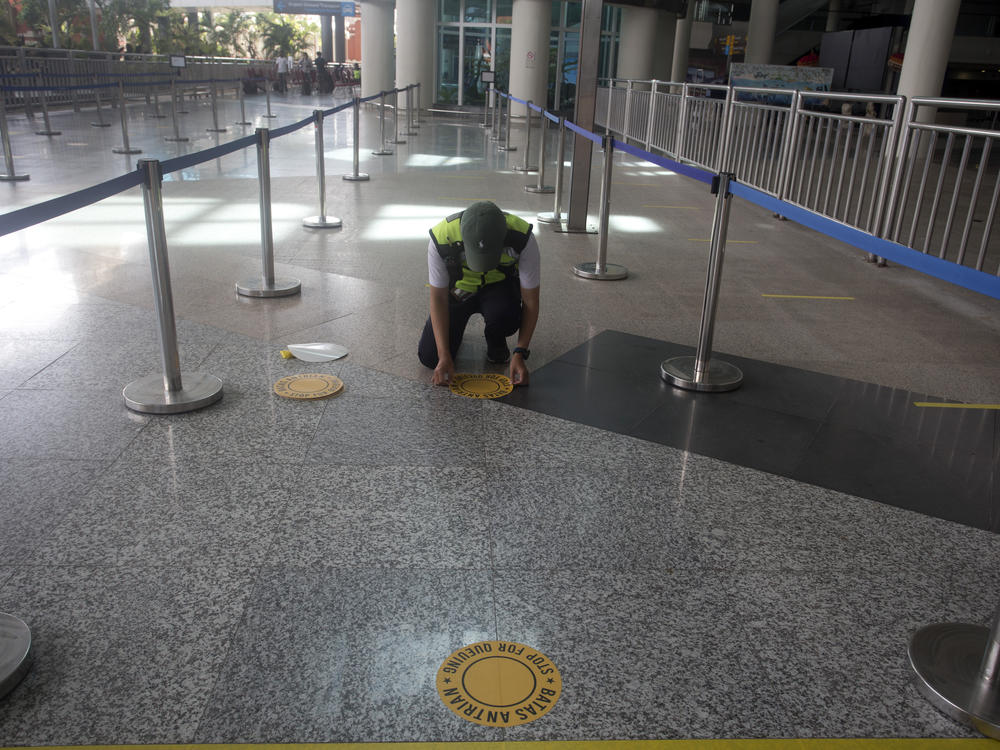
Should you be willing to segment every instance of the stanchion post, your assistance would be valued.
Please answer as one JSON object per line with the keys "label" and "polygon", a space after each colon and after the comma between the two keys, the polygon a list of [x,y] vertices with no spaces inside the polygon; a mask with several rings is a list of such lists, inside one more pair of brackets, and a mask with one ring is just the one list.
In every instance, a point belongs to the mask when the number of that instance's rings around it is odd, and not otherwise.
{"label": "stanchion post", "polygon": [[918,689],[934,706],[952,718],[971,726],[981,733],[995,739],[1000,739],[1000,607],[995,614],[990,628],[975,624],[945,623],[927,626],[919,630],[911,639],[908,650],[909,660],[916,677]]}
{"label": "stanchion post", "polygon": [[413,121],[413,127],[419,129],[421,104],[421,85],[419,81],[415,85],[415,107]]}
{"label": "stanchion post", "polygon": [[210,91],[211,95],[213,127],[205,130],[208,132],[213,132],[217,133],[226,132],[227,128],[219,128],[217,105],[217,92],[216,79],[212,78]]}
{"label": "stanchion post", "polygon": [[531,150],[532,116],[532,103],[529,99],[526,103],[526,124],[523,165],[520,167],[515,167],[515,171],[526,172],[533,172],[539,167],[530,165]]}
{"label": "stanchion post", "polygon": [[96,106],[97,122],[92,122],[90,123],[92,127],[110,127],[110,123],[104,121],[103,116],[100,94],[100,85],[96,74],[94,77],[94,83],[95,87],[94,91]]}
{"label": "stanchion post", "polygon": [[419,135],[415,130],[413,106],[413,91],[414,87],[411,83],[406,89],[407,125],[407,129],[406,136]]}
{"label": "stanchion post", "polygon": [[491,101],[490,96],[492,88],[492,83],[486,92],[483,121],[482,120],[481,127],[485,129],[490,126],[490,121]]}
{"label": "stanchion post", "polygon": [[4,613],[0,613],[0,700],[17,686],[26,675],[30,669],[33,659],[31,651],[31,636],[30,629],[20,618]]}
{"label": "stanchion post", "polygon": [[112,148],[112,152],[120,154],[134,154],[141,153],[141,149],[134,149],[130,147],[127,125],[127,115],[124,94],[124,87],[123,82],[119,79],[119,106],[121,127],[123,139],[123,146]]}
{"label": "stanchion post", "polygon": [[325,151],[323,125],[323,110],[314,110],[313,114],[315,123],[315,143],[317,178],[319,194],[319,213],[315,216],[306,217],[302,221],[304,226],[314,228],[336,228],[342,226],[342,219],[326,215]]}
{"label": "stanchion post", "polygon": [[386,107],[385,100],[385,91],[380,91],[379,118],[380,144],[379,150],[371,152],[377,156],[394,154],[392,150],[387,149],[386,144],[385,121],[385,111]]}
{"label": "stanchion post", "polygon": [[180,87],[178,90],[178,107],[177,112],[180,114],[188,114],[189,110],[184,109],[185,103],[184,92],[184,88]]}
{"label": "stanchion post", "polygon": [[252,124],[252,123],[246,120],[245,109],[245,96],[242,82],[239,82],[237,87],[238,97],[239,98],[241,115],[240,116],[241,120],[234,123],[234,124],[246,126]]}
{"label": "stanchion post", "polygon": [[353,173],[343,175],[342,179],[348,181],[368,181],[370,178],[368,174],[359,172],[360,125],[360,98],[354,95],[353,103]]}
{"label": "stanchion post", "polygon": [[511,152],[516,151],[518,147],[510,145],[511,117],[512,98],[508,95],[506,109],[507,113],[505,126],[506,130],[504,138],[504,143],[502,146],[498,147],[500,151]]}
{"label": "stanchion post", "polygon": [[540,194],[549,194],[554,192],[556,188],[544,184],[545,179],[546,143],[548,118],[543,108],[541,115],[541,120],[539,153],[538,178],[535,185],[525,185],[525,191]]}
{"label": "stanchion post", "polygon": [[149,117],[156,119],[163,119],[167,116],[161,113],[159,105],[159,94],[157,86],[158,84],[153,83],[152,101],[154,112]]}
{"label": "stanchion post", "polygon": [[143,177],[143,193],[155,311],[157,316],[161,349],[162,375],[145,376],[129,383],[123,390],[124,403],[128,408],[142,413],[169,414],[187,412],[205,407],[221,399],[223,394],[223,383],[215,376],[198,373],[190,373],[182,378],[180,369],[162,202],[162,166],[156,159],[141,159],[138,168]]}
{"label": "stanchion post", "polygon": [[556,173],[554,192],[554,202],[553,211],[537,214],[537,222],[562,225],[563,220],[561,214],[561,204],[562,198],[566,135],[565,118],[560,116],[558,125],[559,133],[557,150]]}
{"label": "stanchion post", "polygon": [[275,279],[274,270],[274,255],[272,222],[269,159],[269,128],[256,128],[257,148],[262,264],[262,276],[241,281],[236,286],[237,293],[242,296],[259,297],[277,297],[294,295],[301,292],[301,283],[296,279]]}
{"label": "stanchion post", "polygon": [[30,179],[30,174],[17,174],[15,169],[13,155],[10,143],[4,96],[0,93],[0,140],[2,143],[6,172],[5,174],[0,174],[0,182],[26,181]]}
{"label": "stanchion post", "polygon": [[499,92],[495,92],[495,100],[492,125],[491,140],[495,142],[500,142],[500,132],[503,107],[503,97]]}
{"label": "stanchion post", "polygon": [[269,80],[265,78],[264,80],[264,84],[266,99],[266,114],[262,116],[268,118],[274,118],[277,116],[271,113],[271,85]]}
{"label": "stanchion post", "polygon": [[704,392],[721,392],[734,390],[741,385],[743,378],[742,372],[732,364],[711,358],[715,319],[724,257],[731,197],[729,186],[734,178],[733,174],[723,172],[713,179],[712,190],[717,196],[712,228],[710,254],[697,349],[694,357],[688,356],[675,357],[662,362],[660,369],[662,379],[678,388]]}
{"label": "stanchion post", "polygon": [[169,142],[185,142],[189,140],[187,137],[182,137],[179,132],[179,125],[177,117],[176,100],[176,89],[175,82],[172,78],[171,83],[171,115],[173,131],[174,135],[171,137],[166,135],[165,140]]}
{"label": "stanchion post", "polygon": [[51,127],[48,107],[46,90],[40,74],[37,75],[37,87],[39,91],[39,97],[43,115],[44,129],[36,132],[37,135],[50,136],[60,135],[62,131],[53,131]]}
{"label": "stanchion post", "polygon": [[575,275],[585,278],[603,280],[617,280],[626,278],[628,274],[627,268],[623,266],[606,262],[610,207],[612,168],[614,153],[614,140],[612,136],[606,134],[603,138],[604,159],[601,189],[601,198],[599,228],[598,257],[596,263],[580,263],[574,267]]}
{"label": "stanchion post", "polygon": [[400,90],[394,88],[393,92],[394,132],[394,138],[391,143],[398,144],[405,144],[406,141],[400,139],[399,126],[399,122],[398,91]]}

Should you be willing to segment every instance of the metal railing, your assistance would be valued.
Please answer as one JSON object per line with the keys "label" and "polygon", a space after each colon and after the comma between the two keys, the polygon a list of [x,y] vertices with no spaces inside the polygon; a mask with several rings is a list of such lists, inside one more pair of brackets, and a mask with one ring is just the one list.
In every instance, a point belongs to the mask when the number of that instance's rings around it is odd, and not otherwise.
{"label": "metal railing", "polygon": [[[740,182],[823,216],[957,264],[1000,275],[1000,237],[992,236],[1000,191],[999,102],[923,98],[831,92],[813,92],[669,82],[610,80],[598,90],[596,123],[623,140],[715,172],[733,172]],[[983,115],[985,127],[967,127],[921,122],[941,108]]]}

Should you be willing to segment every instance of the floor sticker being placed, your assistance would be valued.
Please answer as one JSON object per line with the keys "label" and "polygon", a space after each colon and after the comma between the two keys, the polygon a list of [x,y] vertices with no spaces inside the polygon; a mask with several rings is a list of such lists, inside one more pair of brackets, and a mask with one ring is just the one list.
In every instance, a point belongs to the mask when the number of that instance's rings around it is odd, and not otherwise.
{"label": "floor sticker being placed", "polygon": [[278,395],[286,398],[299,399],[315,399],[327,397],[339,393],[344,387],[343,381],[332,375],[320,373],[292,375],[282,378],[274,384],[274,392]]}
{"label": "floor sticker being placed", "polygon": [[454,393],[468,398],[485,399],[491,399],[509,395],[513,390],[513,385],[508,376],[495,373],[476,374],[460,373],[453,376],[449,389]]}
{"label": "floor sticker being placed", "polygon": [[439,695],[447,707],[463,719],[485,726],[506,727],[525,724],[546,715],[559,699],[562,687],[561,674],[548,657],[527,645],[504,641],[483,641],[458,649],[447,658],[438,670],[436,684]]}

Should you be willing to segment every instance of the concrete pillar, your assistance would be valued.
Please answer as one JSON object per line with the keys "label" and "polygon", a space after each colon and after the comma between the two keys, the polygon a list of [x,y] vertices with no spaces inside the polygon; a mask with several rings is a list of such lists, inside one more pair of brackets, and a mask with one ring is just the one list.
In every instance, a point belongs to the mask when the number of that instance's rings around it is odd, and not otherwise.
{"label": "concrete pillar", "polygon": [[[909,29],[897,94],[909,97],[919,96],[930,97],[940,96],[953,39],[961,0],[916,0]],[[918,121],[927,122],[933,121],[934,111],[930,108],[925,107],[918,114]]]}
{"label": "concrete pillar", "polygon": [[653,65],[653,78],[664,81],[671,80],[672,74],[673,54],[677,22],[677,17],[675,13],[670,11],[657,11],[656,36]]}
{"label": "concrete pillar", "polygon": [[745,59],[746,63],[765,64],[771,64],[771,59],[777,22],[778,0],[752,0]]}
{"label": "concrete pillar", "polygon": [[[436,0],[397,0],[397,50],[395,72],[396,85],[401,88],[414,83],[421,83],[421,100],[426,104],[431,103],[435,89],[433,84],[435,41]],[[412,100],[416,107],[416,98]]]}
{"label": "concrete pillar", "polygon": [[324,59],[329,62],[333,60],[331,53],[333,47],[332,38],[332,16],[323,14],[320,18],[320,29],[321,35],[320,50]]}
{"label": "concrete pillar", "polygon": [[825,31],[830,32],[839,31],[841,5],[841,0],[829,0],[827,17]]}
{"label": "concrete pillar", "polygon": [[653,78],[654,56],[657,39],[657,11],[652,8],[625,6],[622,11],[617,68],[617,77],[622,79],[647,80]]}
{"label": "concrete pillar", "polygon": [[333,35],[333,51],[334,57],[326,59],[331,59],[335,62],[343,63],[346,59],[345,54],[345,17],[339,14],[333,17],[334,22]]}
{"label": "concrete pillar", "polygon": [[[514,0],[512,14],[512,28],[509,87],[511,95],[544,107],[547,101],[551,14],[551,0]],[[525,106],[515,103],[510,113],[514,116],[524,116],[526,112]]]}
{"label": "concrete pillar", "polygon": [[394,88],[394,32],[393,28],[394,14],[394,0],[361,0],[361,43],[362,97],[371,96],[383,90],[390,90]]}
{"label": "concrete pillar", "polygon": [[672,63],[671,81],[680,82],[686,81],[688,67],[691,31],[693,21],[695,2],[688,2],[687,13],[684,18],[678,18],[676,22],[676,29]]}

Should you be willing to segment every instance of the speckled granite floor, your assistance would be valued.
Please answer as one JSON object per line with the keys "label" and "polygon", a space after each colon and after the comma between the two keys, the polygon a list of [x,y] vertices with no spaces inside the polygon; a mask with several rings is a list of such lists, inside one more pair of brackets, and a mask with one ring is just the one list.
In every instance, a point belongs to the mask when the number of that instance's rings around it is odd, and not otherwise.
{"label": "speckled granite floor", "polygon": [[[425,119],[419,135],[387,159],[365,158],[370,184],[330,183],[330,207],[346,220],[343,231],[303,230],[300,218],[315,212],[311,133],[275,140],[275,241],[280,270],[303,280],[302,296],[273,301],[236,298],[232,284],[258,267],[254,158],[232,155],[164,185],[182,369],[216,374],[226,384],[223,401],[203,411],[170,417],[138,416],[122,406],[121,386],[158,368],[140,201],[133,192],[0,241],[0,607],[32,625],[36,665],[0,705],[0,745],[143,743],[762,737],[964,737],[972,734],[931,707],[911,685],[905,646],[916,628],[935,621],[987,622],[1000,592],[1000,535],[685,449],[509,404],[462,400],[432,386],[413,354],[426,309],[423,263],[427,226],[473,197],[490,197],[524,215],[549,208],[548,199],[530,196],[471,122]],[[899,268],[874,269],[850,249],[737,204],[729,236],[758,243],[734,246],[725,272],[716,348],[738,356],[866,383],[968,401],[998,401],[1000,326],[997,303]],[[543,319],[531,349],[539,394],[570,361],[597,387],[586,398],[622,399],[630,384],[575,356],[610,336],[691,343],[697,328],[710,197],[702,187],[624,160],[616,173],[617,221],[608,252],[633,273],[624,283],[583,282],[568,270],[593,257],[596,239],[539,232],[543,249]],[[504,731],[463,722],[444,706],[433,688],[436,668],[458,646],[492,637],[529,643],[551,657],[563,674],[563,695],[545,719]],[[54,142],[44,149],[25,134],[14,136],[32,187],[0,185],[3,206],[26,205],[82,177],[112,177],[119,162]],[[277,399],[270,386],[283,375],[310,370],[340,375],[347,387],[336,399],[302,403]],[[333,340],[352,349],[346,361],[320,365],[280,359],[278,348],[293,341]],[[854,307],[762,301],[762,290],[816,294],[851,291]],[[346,119],[329,126],[328,175],[350,171]],[[316,101],[277,101],[280,125],[306,115]],[[470,334],[459,369],[481,370],[484,347]],[[163,133],[142,131],[138,117],[132,141],[152,151]],[[375,114],[367,112],[363,143],[373,146]],[[691,206],[674,214],[645,204]],[[617,363],[640,371],[643,358]]]}

